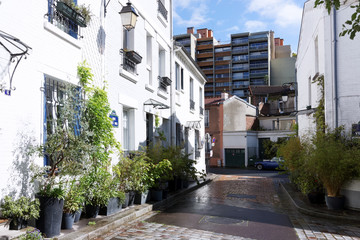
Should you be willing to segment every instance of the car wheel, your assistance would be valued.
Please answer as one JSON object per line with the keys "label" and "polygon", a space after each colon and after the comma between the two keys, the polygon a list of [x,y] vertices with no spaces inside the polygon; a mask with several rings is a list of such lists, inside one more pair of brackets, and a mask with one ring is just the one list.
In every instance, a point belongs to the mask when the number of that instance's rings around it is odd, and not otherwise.
{"label": "car wheel", "polygon": [[255,167],[259,170],[262,170],[263,169],[263,165],[259,164]]}

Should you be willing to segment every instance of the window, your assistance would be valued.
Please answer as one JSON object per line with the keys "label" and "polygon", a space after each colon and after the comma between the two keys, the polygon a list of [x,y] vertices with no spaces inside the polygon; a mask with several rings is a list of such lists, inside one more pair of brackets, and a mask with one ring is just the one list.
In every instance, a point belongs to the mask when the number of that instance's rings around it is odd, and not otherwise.
{"label": "window", "polygon": [[129,111],[127,110],[123,110],[123,116],[122,120],[123,128],[123,139],[122,146],[125,151],[128,150],[129,150],[129,118]]}
{"label": "window", "polygon": [[199,91],[199,111],[201,115],[205,114],[203,112],[203,90],[200,86]]}
{"label": "window", "polygon": [[209,127],[209,110],[205,110],[205,121],[204,119],[205,123],[204,122],[205,126],[205,127]]}
{"label": "window", "polygon": [[167,20],[167,16],[168,12],[165,7],[165,0],[158,0],[158,10],[161,15],[162,15],[165,20]]}
{"label": "window", "polygon": [[195,109],[194,94],[194,82],[192,78],[190,78],[190,109],[193,110]]}
{"label": "window", "polygon": [[[79,25],[73,20],[63,14],[62,12],[57,10],[55,3],[57,3],[57,1],[53,0],[48,0],[48,21],[63,31],[76,39],[78,38],[79,29]],[[73,4],[77,5],[77,0],[73,0]]]}
{"label": "window", "polygon": [[123,56],[123,63],[122,65],[125,70],[130,72],[134,74],[137,74],[136,68],[137,64],[141,62],[141,56],[137,53],[134,50],[134,30],[129,31],[125,29],[123,31],[123,50],[122,48]]}
{"label": "window", "polygon": [[178,63],[175,63],[175,89],[178,90],[183,89],[183,67],[182,69]]}
{"label": "window", "polygon": [[318,37],[316,37],[315,40],[314,44],[315,46],[315,73],[318,73],[319,71],[319,56],[318,41]]}
{"label": "window", "polygon": [[233,56],[232,60],[235,61],[248,61],[249,58],[248,55],[236,55],[238,56]]}
{"label": "window", "polygon": [[159,69],[159,76],[161,77],[165,76],[165,51],[164,49],[160,47],[160,44],[159,47],[159,54],[158,58],[159,62],[158,61]]}
{"label": "window", "polygon": [[146,50],[147,54],[146,59],[148,73],[149,81],[149,85],[152,85],[152,36],[148,35],[147,34],[146,41]]}

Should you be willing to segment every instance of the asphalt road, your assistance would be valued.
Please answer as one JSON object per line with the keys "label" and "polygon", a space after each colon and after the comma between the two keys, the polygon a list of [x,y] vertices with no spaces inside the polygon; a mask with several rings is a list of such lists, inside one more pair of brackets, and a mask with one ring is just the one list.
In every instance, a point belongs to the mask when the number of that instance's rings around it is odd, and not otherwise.
{"label": "asphalt road", "polygon": [[288,216],[282,211],[280,201],[277,195],[277,179],[285,178],[286,176],[275,171],[241,170],[243,169],[219,169],[209,171],[220,175],[217,179],[211,183],[187,195],[181,200],[171,207],[157,214],[146,220],[146,222],[170,225],[192,229],[196,229],[253,239],[265,240],[298,239]]}

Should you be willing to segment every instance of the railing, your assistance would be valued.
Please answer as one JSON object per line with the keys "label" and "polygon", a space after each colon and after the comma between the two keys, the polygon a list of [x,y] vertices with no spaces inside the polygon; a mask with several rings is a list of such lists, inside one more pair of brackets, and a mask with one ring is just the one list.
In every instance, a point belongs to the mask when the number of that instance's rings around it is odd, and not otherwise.
{"label": "railing", "polygon": [[170,86],[171,85],[171,81],[168,77],[164,77],[158,76],[159,84],[159,89],[160,89],[167,93],[167,86]]}
{"label": "railing", "polygon": [[250,77],[256,77],[254,78],[259,77],[265,77],[263,76],[268,75],[268,72],[260,72],[256,73],[250,73]]}
{"label": "railing", "polygon": [[195,110],[195,102],[192,100],[190,100],[190,108],[191,110]]}
{"label": "railing", "polygon": [[197,150],[195,152],[195,158],[200,158],[201,154],[201,152]]}
{"label": "railing", "polygon": [[164,18],[165,19],[167,20],[167,16],[168,12],[163,4],[161,0],[158,0],[158,10]]}
{"label": "railing", "polygon": [[267,46],[269,45],[266,44],[262,45],[250,46],[250,50],[257,50],[266,49],[269,47]]}
{"label": "railing", "polygon": [[234,45],[239,44],[244,44],[248,43],[248,39],[234,39],[234,41],[233,39],[231,43]]}
{"label": "railing", "polygon": [[268,54],[262,54],[258,55],[250,55],[250,60],[257,59],[261,59],[269,57],[268,56]]}
{"label": "railing", "polygon": [[80,36],[80,29],[78,25],[60,12],[61,11],[57,11],[56,6],[55,4],[49,4],[48,21],[52,24],[59,28],[61,30],[68,34],[76,39]]}
{"label": "railing", "polygon": [[204,111],[203,107],[200,106],[200,110],[199,108],[200,111],[200,115],[204,115]]}
{"label": "railing", "polygon": [[259,63],[255,64],[250,64],[250,68],[267,68],[268,67],[268,63]]}
{"label": "railing", "polygon": [[245,71],[249,69],[248,67],[234,67],[233,66],[232,71],[244,71],[245,69]]}
{"label": "railing", "polygon": [[232,54],[236,54],[247,53],[248,51],[248,49],[237,49],[239,50],[234,50],[233,49]]}

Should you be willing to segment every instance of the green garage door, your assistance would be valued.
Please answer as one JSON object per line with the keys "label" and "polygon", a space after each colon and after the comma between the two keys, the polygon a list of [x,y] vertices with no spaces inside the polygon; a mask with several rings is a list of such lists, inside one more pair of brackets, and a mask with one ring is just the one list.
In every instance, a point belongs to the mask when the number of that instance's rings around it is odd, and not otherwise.
{"label": "green garage door", "polygon": [[245,167],[245,149],[225,149],[225,166],[228,167]]}

